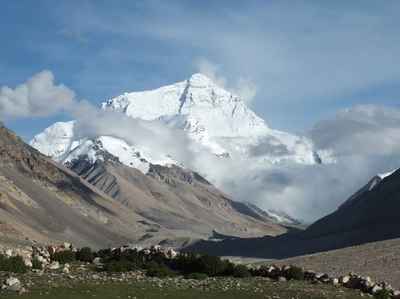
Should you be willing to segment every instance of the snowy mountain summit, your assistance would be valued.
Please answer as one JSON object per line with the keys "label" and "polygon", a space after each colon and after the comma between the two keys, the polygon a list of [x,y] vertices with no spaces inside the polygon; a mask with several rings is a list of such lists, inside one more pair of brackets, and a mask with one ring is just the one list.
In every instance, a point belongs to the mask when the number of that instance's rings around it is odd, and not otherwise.
{"label": "snowy mountain summit", "polygon": [[[251,161],[256,168],[262,163],[279,163],[285,161],[306,164],[317,164],[322,162],[318,154],[314,151],[312,142],[307,137],[271,129],[265,122],[246,106],[239,97],[223,89],[202,74],[196,74],[184,81],[150,91],[125,93],[100,105],[100,109],[123,113],[127,116],[137,119],[138,123],[159,122],[168,126],[172,129],[185,132],[195,146],[186,150],[195,152],[200,148],[223,159],[242,160]],[[79,121],[57,122],[38,135],[29,144],[56,161],[72,169],[77,165],[81,168],[89,169],[97,167],[101,164],[123,165],[140,170],[143,174],[148,174],[153,165],[158,165],[171,169],[177,168],[185,169],[178,157],[173,157],[164,149],[141,143],[132,144],[120,137],[104,134],[100,127],[96,135],[86,136],[82,131]],[[290,219],[284,214],[273,211],[265,213],[279,221],[297,223],[297,220]],[[133,143],[136,135],[129,136],[130,132],[123,132]]]}
{"label": "snowy mountain summit", "polygon": [[255,159],[261,162],[270,162],[275,163],[284,160],[293,160],[299,163],[314,164],[320,161],[313,149],[312,143],[305,137],[270,129],[265,122],[246,106],[244,102],[237,96],[223,89],[202,74],[194,74],[187,80],[150,91],[125,93],[102,104],[100,108],[104,110],[110,109],[120,111],[131,117],[163,122],[173,128],[186,131],[190,138],[199,142],[213,151],[217,156],[248,159]]}

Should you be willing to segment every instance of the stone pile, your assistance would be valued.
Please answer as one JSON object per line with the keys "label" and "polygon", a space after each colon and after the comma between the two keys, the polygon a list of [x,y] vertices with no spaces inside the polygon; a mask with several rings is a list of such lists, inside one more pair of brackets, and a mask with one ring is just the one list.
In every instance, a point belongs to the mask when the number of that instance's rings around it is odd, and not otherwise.
{"label": "stone pile", "polygon": [[350,272],[349,275],[343,276],[336,278],[328,274],[318,273],[309,270],[305,272],[305,277],[316,282],[319,282],[332,284],[342,286],[353,289],[358,289],[364,292],[372,295],[376,295],[384,289],[390,293],[392,298],[400,298],[400,291],[393,289],[391,285],[384,282],[378,283],[372,281],[370,277],[364,277],[357,275],[353,272]]}
{"label": "stone pile", "polygon": [[[384,289],[390,293],[392,298],[400,299],[400,291],[395,289],[391,287],[391,285],[384,282],[378,283],[372,281],[370,277],[364,277],[357,275],[353,272],[350,272],[349,275],[343,276],[338,278],[326,273],[320,273],[310,270],[306,270],[304,273],[304,278],[311,281],[315,283],[322,283],[335,285],[353,289],[358,289],[365,293],[370,294],[375,296]],[[249,266],[250,270],[254,272],[259,272],[259,274],[268,278],[283,282],[287,281],[285,274],[292,266],[281,266],[283,267],[275,266],[262,266],[253,267]]]}
{"label": "stone pile", "polygon": [[58,262],[52,262],[51,257],[56,253],[61,251],[70,250],[76,252],[77,250],[72,244],[64,243],[59,246],[52,245],[44,246],[29,246],[24,249],[9,249],[2,252],[0,250],[0,254],[4,254],[7,258],[11,257],[15,257],[19,256],[23,259],[26,266],[28,267],[32,267],[32,261],[37,260],[42,263],[43,268],[58,269],[59,267]]}
{"label": "stone pile", "polygon": [[167,247],[163,247],[159,245],[155,245],[148,249],[137,246],[132,247],[126,246],[125,246],[118,248],[112,248],[111,251],[118,250],[121,252],[127,251],[131,251],[135,252],[144,253],[148,260],[155,258],[170,259],[174,259],[178,256],[178,252],[176,252],[172,249]]}

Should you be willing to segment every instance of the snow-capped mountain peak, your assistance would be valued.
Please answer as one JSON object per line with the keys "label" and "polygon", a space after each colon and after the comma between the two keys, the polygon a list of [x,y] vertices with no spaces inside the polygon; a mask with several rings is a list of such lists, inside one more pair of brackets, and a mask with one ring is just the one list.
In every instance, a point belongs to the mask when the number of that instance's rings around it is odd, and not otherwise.
{"label": "snow-capped mountain peak", "polygon": [[148,120],[154,120],[163,116],[182,115],[189,114],[200,121],[211,136],[230,137],[253,135],[258,132],[265,130],[267,126],[263,120],[257,116],[235,95],[219,87],[208,78],[201,74],[194,74],[188,79],[182,82],[163,87],[150,91],[125,93],[102,104],[99,108],[118,110],[132,117]]}
{"label": "snow-capped mountain peak", "polygon": [[[155,120],[163,122],[174,129],[186,131],[189,137],[207,147],[218,156],[225,157],[253,159],[275,163],[284,160],[291,159],[297,162],[311,164],[318,163],[312,144],[308,138],[270,129],[264,121],[251,110],[246,105],[238,96],[227,91],[202,74],[195,74],[184,81],[149,91],[125,93],[102,104],[100,108],[104,110],[110,109],[119,111],[129,116],[146,120]],[[272,148],[282,144],[284,149],[278,156],[273,152],[267,152],[253,157],[251,150],[252,146],[263,147],[265,140],[274,144],[268,144],[265,148]],[[236,154],[230,152],[226,149],[227,143],[229,148],[235,148]]]}

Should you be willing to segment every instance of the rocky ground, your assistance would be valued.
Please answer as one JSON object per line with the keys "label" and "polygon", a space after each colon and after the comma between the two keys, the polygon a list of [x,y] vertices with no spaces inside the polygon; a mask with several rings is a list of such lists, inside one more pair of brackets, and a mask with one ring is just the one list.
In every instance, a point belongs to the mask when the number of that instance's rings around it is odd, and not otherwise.
{"label": "rocky ground", "polygon": [[320,253],[297,257],[278,261],[274,261],[274,264],[283,265],[295,264],[310,269],[338,276],[353,270],[361,276],[369,276],[372,280],[379,281],[385,281],[389,283],[394,287],[400,289],[400,239],[394,239],[385,241],[372,243],[343,249]]}
{"label": "rocky ground", "polygon": [[[24,249],[8,249],[4,251],[5,258],[20,257],[20,261],[28,267],[28,272],[24,274],[0,273],[0,297],[4,295],[8,297],[14,294],[31,294],[36,296],[49,295],[56,296],[61,292],[65,294],[66,290],[79,286],[84,289],[96,285],[101,285],[103,289],[109,286],[123,289],[133,285],[141,290],[149,288],[151,293],[164,292],[189,291],[194,294],[192,298],[197,298],[199,292],[212,293],[232,293],[232,298],[290,298],[355,298],[362,296],[376,295],[384,289],[390,291],[393,298],[400,298],[400,292],[387,283],[374,282],[370,277],[357,275],[354,271],[347,275],[344,271],[335,275],[328,271],[320,272],[309,270],[304,271],[297,267],[277,266],[277,264],[291,264],[298,261],[289,260],[272,263],[260,265],[248,265],[249,271],[255,276],[250,278],[216,277],[207,278],[203,280],[192,280],[179,275],[175,278],[158,279],[146,276],[146,270],[113,274],[107,272],[99,257],[91,257],[92,262],[75,262],[62,264],[54,259],[61,254],[65,256],[76,255],[77,250],[72,244],[64,243],[60,246],[29,246]],[[178,258],[177,252],[169,248],[157,245],[147,249],[136,247],[126,247],[106,249],[114,254],[124,253],[128,254],[143,253],[146,260],[159,259],[170,262]],[[40,262],[41,270],[33,266],[33,261]],[[287,275],[292,270],[298,274]],[[301,281],[287,280],[294,277]],[[238,292],[245,297],[237,297]],[[178,270],[174,270],[176,274],[181,274]],[[299,278],[299,271],[304,274]],[[104,295],[103,291],[98,295]],[[307,264],[306,269],[310,269]],[[126,298],[136,298],[131,296]]]}
{"label": "rocky ground", "polygon": [[[19,276],[20,283],[25,286],[23,294],[6,290],[0,291],[0,297],[36,298],[40,296],[40,298],[110,298],[111,292],[114,298],[164,298],[168,297],[181,298],[312,298],[360,298],[367,295],[362,294],[358,291],[325,284],[315,284],[308,281],[297,281],[283,282],[260,277],[244,279],[228,277],[209,278],[203,281],[187,279],[181,276],[175,278],[163,279],[147,277],[143,271],[109,275],[104,272],[97,271],[92,265],[79,263],[72,263],[68,274],[63,273],[61,269],[30,272]],[[0,279],[10,279],[8,274],[2,273]]]}

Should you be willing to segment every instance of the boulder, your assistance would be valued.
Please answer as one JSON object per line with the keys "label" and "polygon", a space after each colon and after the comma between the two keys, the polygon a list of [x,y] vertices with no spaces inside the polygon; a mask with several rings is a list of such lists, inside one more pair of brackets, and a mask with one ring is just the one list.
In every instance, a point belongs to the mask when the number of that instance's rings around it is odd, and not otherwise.
{"label": "boulder", "polygon": [[371,289],[371,293],[372,295],[376,295],[380,292],[379,291],[383,290],[381,289],[383,288],[377,285],[376,285]]}
{"label": "boulder", "polygon": [[280,278],[279,276],[277,280],[280,282],[285,282],[288,280],[284,277],[280,276]]}
{"label": "boulder", "polygon": [[94,264],[99,264],[100,262],[100,257],[96,257],[92,262]]}
{"label": "boulder", "polygon": [[332,277],[329,279],[329,283],[335,285],[337,285],[339,282],[340,281],[336,278]]}
{"label": "boulder", "polygon": [[161,248],[161,246],[159,245],[155,245],[150,248],[155,251],[159,251]]}
{"label": "boulder", "polygon": [[397,298],[395,299],[400,298],[400,291],[399,290],[395,290],[394,292],[393,290],[392,296],[393,294],[394,298]]}
{"label": "boulder", "polygon": [[345,284],[347,284],[350,280],[350,276],[342,276],[339,278],[339,282]]}
{"label": "boulder", "polygon": [[71,245],[72,244],[68,243],[65,242],[60,246],[64,249],[70,249]]}
{"label": "boulder", "polygon": [[20,282],[18,278],[14,277],[11,277],[5,280],[7,281],[5,283],[7,287],[12,286],[16,284],[20,284]]}
{"label": "boulder", "polygon": [[54,261],[53,261],[50,266],[49,269],[54,270],[58,269],[60,268],[59,263],[60,262]]}
{"label": "boulder", "polygon": [[29,258],[25,258],[27,259],[24,259],[25,266],[30,267],[34,266],[33,265],[30,259]]}
{"label": "boulder", "polygon": [[[56,249],[58,249],[54,246],[50,246],[47,248],[47,252],[51,255],[55,254],[56,253]],[[40,253],[44,256],[46,256],[45,254],[47,253],[45,252],[42,253],[44,254]]]}
{"label": "boulder", "polygon": [[20,291],[21,287],[22,288],[20,283],[16,283],[16,284],[11,285],[13,286],[9,286],[8,285],[7,290],[12,291],[18,291],[16,292]]}
{"label": "boulder", "polygon": [[70,272],[68,267],[65,267],[62,269],[62,273],[68,275]]}
{"label": "boulder", "polygon": [[168,253],[172,259],[175,259],[177,255],[177,253],[172,249],[170,249]]}
{"label": "boulder", "polygon": [[371,281],[364,281],[364,283],[363,283],[366,288],[373,288],[375,286],[375,282]]}

